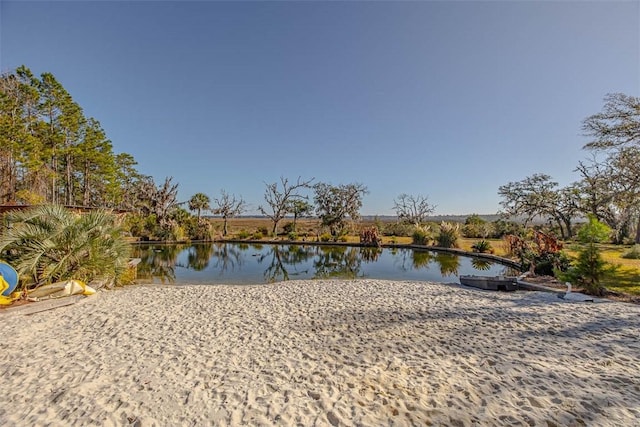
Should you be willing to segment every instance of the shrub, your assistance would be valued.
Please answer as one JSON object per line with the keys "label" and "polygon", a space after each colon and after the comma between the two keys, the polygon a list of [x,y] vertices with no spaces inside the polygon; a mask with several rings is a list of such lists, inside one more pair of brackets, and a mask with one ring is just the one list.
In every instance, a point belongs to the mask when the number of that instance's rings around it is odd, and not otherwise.
{"label": "shrub", "polygon": [[600,222],[595,217],[589,216],[589,222],[580,229],[578,236],[579,241],[583,244],[578,250],[578,254],[575,264],[564,274],[560,275],[563,280],[568,280],[583,286],[585,290],[589,293],[597,295],[603,295],[605,290],[600,284],[601,279],[608,270],[607,263],[603,260],[599,249],[596,244],[609,238],[611,234],[611,229],[606,225]]}
{"label": "shrub", "polygon": [[533,230],[531,234],[526,238],[514,235],[508,235],[504,237],[506,250],[520,261],[523,269],[528,270],[536,274],[543,275],[555,275],[559,272],[566,271],[570,265],[570,260],[562,251],[562,244],[552,235]]}
{"label": "shrub", "polygon": [[332,238],[331,234],[329,233],[324,233],[319,236],[321,242],[329,242]]}
{"label": "shrub", "polygon": [[193,240],[212,240],[214,237],[214,229],[210,222],[202,219],[198,222],[197,218],[193,218],[187,222],[187,233],[189,238]]}
{"label": "shrub", "polygon": [[622,258],[629,259],[640,259],[640,244],[636,244],[628,251],[622,255]]}
{"label": "shrub", "polygon": [[298,236],[297,232],[291,231],[287,234],[288,239],[293,241],[297,240]]}
{"label": "shrub", "polygon": [[440,226],[440,230],[438,235],[436,238],[438,247],[447,248],[454,248],[458,247],[458,240],[460,236],[460,228],[459,224],[455,223],[442,222]]}
{"label": "shrub", "polygon": [[137,237],[146,240],[154,239],[159,231],[159,227],[156,215],[152,214],[147,216],[137,213],[130,213],[125,216],[123,224],[123,230],[128,231],[133,237]]}
{"label": "shrub", "polygon": [[566,271],[570,268],[571,260],[564,252],[544,252],[534,256],[534,273],[538,275],[556,276],[560,272]]}
{"label": "shrub", "polygon": [[22,277],[27,279],[36,285],[71,279],[87,281],[97,278],[112,280],[117,284],[121,283],[121,277],[125,273],[130,252],[130,245],[125,241],[119,219],[109,211],[97,210],[84,214],[77,214],[57,205],[44,205],[24,211],[12,212],[6,215],[5,220],[12,226],[7,228],[0,238],[0,255],[16,269]]}
{"label": "shrub", "polygon": [[521,224],[513,222],[508,222],[502,219],[492,222],[492,232],[491,237],[497,238],[501,238],[510,235],[517,235],[521,234],[524,230],[524,226]]}
{"label": "shrub", "polygon": [[375,227],[364,228],[360,233],[359,237],[360,243],[369,246],[374,246],[378,247],[382,245],[382,240],[378,233],[378,228],[374,226]]}
{"label": "shrub", "polygon": [[157,240],[170,241],[181,241],[187,239],[187,234],[183,227],[172,220],[169,220],[158,226],[155,232],[155,236],[154,236]]}
{"label": "shrub", "polygon": [[472,245],[471,247],[474,252],[482,253],[493,252],[493,249],[489,241],[484,240],[480,240]]}
{"label": "shrub", "polygon": [[429,245],[431,241],[431,233],[428,227],[416,227],[412,235],[412,243],[418,245]]}
{"label": "shrub", "polygon": [[242,239],[247,239],[250,235],[250,234],[247,230],[241,229],[237,234],[237,238]]}
{"label": "shrub", "polygon": [[484,239],[488,236],[493,234],[494,230],[493,224],[489,223],[478,215],[474,214],[466,218],[465,223],[462,229],[464,236],[470,238],[480,238]]}
{"label": "shrub", "polygon": [[413,231],[416,230],[414,226],[410,224],[400,223],[388,223],[383,226],[380,230],[382,235],[387,236],[392,236],[407,237],[412,236]]}

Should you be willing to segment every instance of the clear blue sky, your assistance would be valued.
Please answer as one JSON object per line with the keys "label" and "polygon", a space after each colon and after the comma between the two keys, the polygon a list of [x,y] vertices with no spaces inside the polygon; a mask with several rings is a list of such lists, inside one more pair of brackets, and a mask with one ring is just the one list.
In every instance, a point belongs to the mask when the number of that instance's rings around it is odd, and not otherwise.
{"label": "clear blue sky", "polygon": [[578,178],[572,169],[589,154],[580,149],[588,141],[581,134],[581,120],[601,110],[606,92],[640,95],[640,1],[617,1],[331,2],[247,2],[185,1],[47,2],[0,0],[0,68],[4,73],[24,64],[37,74],[51,71],[89,115],[99,120],[117,151],[134,155],[140,171],[160,181],[170,175],[179,183],[181,201],[200,191],[216,198],[222,189],[243,197],[254,209],[263,202],[264,183],[300,176],[334,184],[361,182],[371,191],[364,199],[363,214],[393,214],[393,199],[402,193],[427,195],[439,214],[495,213],[499,208],[498,186],[538,172],[548,173],[564,186]]}

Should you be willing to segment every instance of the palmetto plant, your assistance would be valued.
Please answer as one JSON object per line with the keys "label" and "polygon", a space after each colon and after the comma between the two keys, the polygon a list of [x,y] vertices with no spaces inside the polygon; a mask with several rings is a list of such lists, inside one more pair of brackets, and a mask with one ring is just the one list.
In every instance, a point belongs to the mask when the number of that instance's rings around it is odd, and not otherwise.
{"label": "palmetto plant", "polygon": [[61,206],[55,205],[37,206],[26,211],[12,212],[5,216],[5,228],[0,236],[0,256],[12,265],[26,282],[26,286],[36,286],[61,280],[74,279],[89,281],[94,278],[106,278],[117,282],[126,269],[131,248],[123,238],[118,218],[113,214],[104,210],[98,210],[83,214],[74,213]]}

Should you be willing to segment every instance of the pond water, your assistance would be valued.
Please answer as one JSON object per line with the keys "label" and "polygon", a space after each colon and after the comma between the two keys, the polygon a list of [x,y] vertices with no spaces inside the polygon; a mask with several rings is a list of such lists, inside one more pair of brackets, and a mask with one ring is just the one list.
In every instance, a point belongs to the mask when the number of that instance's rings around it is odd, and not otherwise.
{"label": "pond water", "polygon": [[482,259],[440,252],[402,248],[369,248],[342,246],[304,245],[244,244],[234,243],[199,243],[193,244],[135,245],[133,256],[142,260],[138,267],[138,278],[156,283],[239,284],[256,284],[287,280],[340,278],[344,279],[365,278],[396,280],[412,280],[457,283],[459,275],[473,274],[493,276],[511,273],[509,267]]}

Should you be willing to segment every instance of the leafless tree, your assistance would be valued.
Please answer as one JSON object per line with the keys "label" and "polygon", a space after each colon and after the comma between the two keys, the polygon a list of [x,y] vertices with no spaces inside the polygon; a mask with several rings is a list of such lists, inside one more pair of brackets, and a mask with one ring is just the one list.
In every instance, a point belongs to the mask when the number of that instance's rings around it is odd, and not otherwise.
{"label": "leafless tree", "polygon": [[416,196],[403,193],[398,196],[394,201],[394,209],[399,219],[404,222],[418,226],[422,223],[425,222],[427,217],[434,212],[436,206],[429,204],[427,196],[418,195]]}
{"label": "leafless tree", "polygon": [[278,223],[290,212],[290,205],[293,200],[305,198],[298,191],[310,187],[311,183],[314,179],[304,180],[299,176],[295,183],[290,183],[288,178],[280,177],[280,183],[276,182],[270,184],[265,183],[266,187],[264,197],[267,207],[259,206],[258,209],[261,213],[269,218],[273,223],[272,235],[277,236],[277,231]]}
{"label": "leafless tree", "polygon": [[222,217],[224,222],[223,229],[223,234],[225,237],[228,233],[227,223],[228,219],[242,214],[246,209],[246,204],[241,196],[237,197],[229,194],[223,190],[221,190],[221,198],[214,198],[214,203],[216,207],[212,210],[213,213]]}

